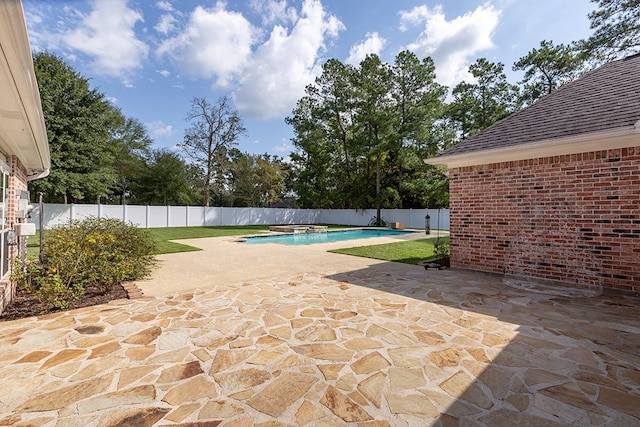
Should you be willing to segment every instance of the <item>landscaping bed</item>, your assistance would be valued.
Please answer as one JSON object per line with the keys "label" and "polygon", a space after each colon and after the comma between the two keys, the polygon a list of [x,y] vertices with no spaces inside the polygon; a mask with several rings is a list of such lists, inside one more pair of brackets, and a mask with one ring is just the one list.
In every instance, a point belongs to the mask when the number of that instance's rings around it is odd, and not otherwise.
{"label": "landscaping bed", "polygon": [[[0,321],[6,321],[58,312],[63,310],[57,309],[51,304],[42,301],[36,296],[28,291],[19,289],[16,296],[10,305],[6,307],[0,316]],[[84,294],[77,299],[70,302],[69,309],[79,308],[106,303],[113,300],[128,298],[128,294],[120,283],[112,286],[108,293],[100,294],[101,290],[94,288],[87,288]]]}

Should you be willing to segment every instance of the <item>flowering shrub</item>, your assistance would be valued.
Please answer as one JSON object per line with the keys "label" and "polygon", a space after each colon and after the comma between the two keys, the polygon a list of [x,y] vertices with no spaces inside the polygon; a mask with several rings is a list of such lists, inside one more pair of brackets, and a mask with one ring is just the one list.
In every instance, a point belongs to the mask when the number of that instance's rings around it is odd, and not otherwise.
{"label": "flowering shrub", "polygon": [[58,308],[66,308],[71,300],[81,296],[87,287],[95,287],[105,294],[113,285],[129,280],[135,280],[147,276],[153,263],[153,238],[143,231],[116,219],[90,218],[81,221],[76,221],[67,226],[59,226],[44,232],[44,263],[33,261],[27,264],[26,269],[14,268],[13,279],[21,286]]}

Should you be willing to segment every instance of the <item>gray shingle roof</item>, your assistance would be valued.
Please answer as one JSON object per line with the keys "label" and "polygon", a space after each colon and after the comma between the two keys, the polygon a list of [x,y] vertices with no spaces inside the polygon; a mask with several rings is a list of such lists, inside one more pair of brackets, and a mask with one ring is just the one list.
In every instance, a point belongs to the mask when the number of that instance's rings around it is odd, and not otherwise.
{"label": "gray shingle roof", "polygon": [[579,79],[565,85],[531,105],[511,115],[479,133],[460,142],[437,156],[441,157],[471,153],[500,148],[515,147],[519,145],[595,132],[631,127],[640,119],[640,55],[635,55],[621,60],[610,62],[590,72]]}

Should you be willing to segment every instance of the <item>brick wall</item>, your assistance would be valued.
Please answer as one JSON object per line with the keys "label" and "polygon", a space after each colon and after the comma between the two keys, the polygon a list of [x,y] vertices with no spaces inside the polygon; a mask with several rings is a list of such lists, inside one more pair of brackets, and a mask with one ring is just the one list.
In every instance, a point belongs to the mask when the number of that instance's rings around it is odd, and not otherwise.
{"label": "brick wall", "polygon": [[[13,228],[17,221],[21,221],[15,217],[15,212],[18,207],[19,190],[27,190],[28,185],[27,180],[26,170],[17,157],[13,156],[10,159],[11,173],[8,178],[6,188],[6,201],[5,228]],[[5,306],[12,300],[15,293],[15,283],[11,283],[8,279],[0,280],[0,314],[3,310]],[[26,250],[26,239],[22,239],[19,246],[11,246],[9,250],[10,252],[10,257],[16,257],[22,255]]]}
{"label": "brick wall", "polygon": [[636,147],[450,169],[451,259],[453,267],[546,279],[559,280],[579,285],[591,285],[640,293],[640,147]]}

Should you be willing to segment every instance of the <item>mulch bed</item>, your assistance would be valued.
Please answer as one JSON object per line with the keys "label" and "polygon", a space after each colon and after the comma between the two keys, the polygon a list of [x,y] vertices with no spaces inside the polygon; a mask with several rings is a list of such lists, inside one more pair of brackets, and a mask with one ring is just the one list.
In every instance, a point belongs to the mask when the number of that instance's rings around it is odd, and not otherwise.
{"label": "mulch bed", "polygon": [[[40,315],[61,311],[55,308],[51,305],[40,300],[32,294],[24,290],[19,289],[16,296],[10,305],[6,307],[0,316],[0,321],[5,321]],[[73,309],[106,303],[113,300],[128,298],[128,294],[122,285],[118,284],[113,286],[107,293],[101,294],[99,290],[95,288],[87,288],[84,294],[76,300],[71,302],[69,309]]]}

